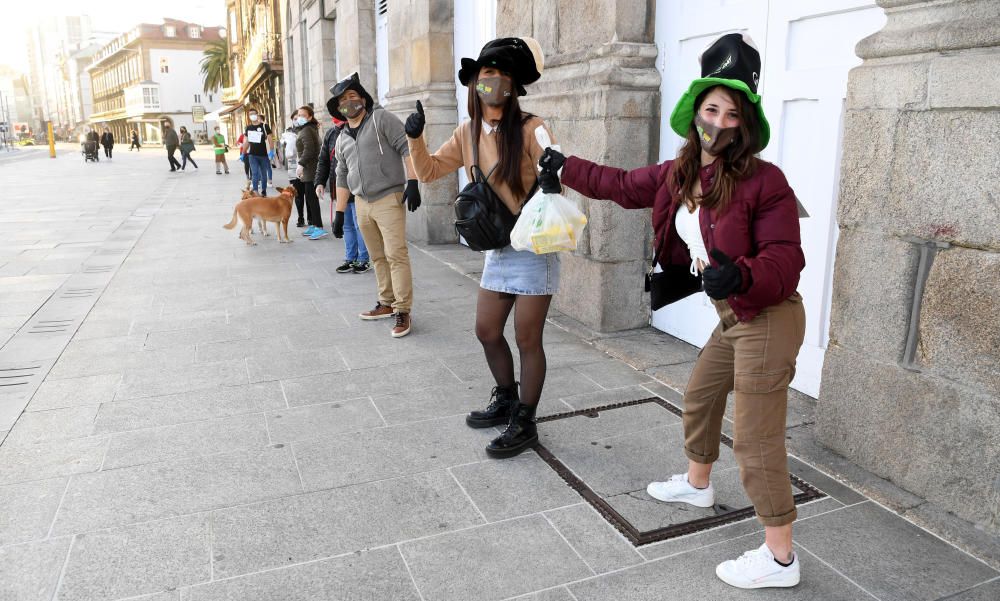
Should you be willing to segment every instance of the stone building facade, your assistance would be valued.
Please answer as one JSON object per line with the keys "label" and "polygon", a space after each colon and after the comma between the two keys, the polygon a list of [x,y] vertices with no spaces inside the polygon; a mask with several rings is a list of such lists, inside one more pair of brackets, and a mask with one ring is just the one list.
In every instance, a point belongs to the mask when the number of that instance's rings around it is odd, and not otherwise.
{"label": "stone building facade", "polygon": [[[857,66],[825,103],[835,106],[827,136],[838,144],[825,155],[834,191],[824,201],[832,216],[829,248],[837,247],[826,290],[832,327],[819,320],[819,366],[828,347],[816,413],[823,442],[853,461],[990,532],[1000,532],[1000,378],[995,349],[1000,347],[997,303],[1000,268],[997,196],[990,186],[998,177],[1000,149],[1000,71],[1000,4],[992,0],[850,0],[844,5],[866,14],[867,31],[881,31],[857,44],[832,22],[789,14],[767,40],[797,32],[799,43],[839,42]],[[405,119],[419,98],[426,109],[428,146],[435,148],[451,134],[462,111],[456,75],[456,60],[479,51],[458,47],[471,5],[492,7],[488,38],[512,35],[536,37],[546,53],[543,78],[529,87],[521,105],[546,119],[564,148],[585,158],[629,169],[662,160],[663,76],[671,70],[657,35],[668,0],[500,0],[460,4],[452,0],[326,0],[327,17],[335,19],[336,71],[340,78],[356,71],[387,108]],[[650,323],[649,305],[640,282],[650,259],[651,231],[648,211],[623,211],[610,203],[581,201],[590,222],[577,252],[562,254],[563,280],[555,306],[594,330],[609,332],[644,327]],[[423,187],[424,206],[407,220],[410,239],[430,243],[454,243],[451,202],[460,183],[458,175]],[[805,3],[760,3],[738,3],[744,12],[713,31],[742,29],[741,19],[776,12],[802,10]],[[770,157],[784,167],[788,156]]]}

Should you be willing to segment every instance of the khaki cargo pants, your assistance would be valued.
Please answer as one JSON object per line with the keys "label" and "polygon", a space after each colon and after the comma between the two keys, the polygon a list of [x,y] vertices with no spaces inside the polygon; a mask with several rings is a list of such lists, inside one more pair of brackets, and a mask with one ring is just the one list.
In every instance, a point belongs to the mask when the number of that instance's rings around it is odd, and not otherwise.
{"label": "khaki cargo pants", "polygon": [[405,207],[400,202],[403,197],[402,193],[393,193],[371,202],[358,198],[356,200],[355,207],[359,226],[375,271],[380,303],[399,313],[410,313],[413,301],[411,268],[406,238],[406,222]]}
{"label": "khaki cargo pants", "polygon": [[685,393],[683,418],[686,456],[697,463],[709,464],[718,460],[722,421],[729,392],[734,390],[734,451],[742,483],[755,509],[759,521],[766,526],[782,526],[795,521],[796,513],[788,471],[785,436],[788,386],[794,375],[796,358],[804,337],[805,316],[801,297],[796,293],[786,301],[765,309],[749,323],[738,323],[727,301],[713,301],[721,320],[698,357]]}

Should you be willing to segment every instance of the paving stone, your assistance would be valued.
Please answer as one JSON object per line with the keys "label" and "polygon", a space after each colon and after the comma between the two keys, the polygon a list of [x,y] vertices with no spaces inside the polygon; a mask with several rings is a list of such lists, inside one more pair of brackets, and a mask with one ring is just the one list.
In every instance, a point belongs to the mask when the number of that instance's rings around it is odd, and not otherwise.
{"label": "paving stone", "polygon": [[593,417],[582,415],[544,422],[539,429],[539,438],[542,445],[551,444],[556,447],[570,440],[582,443],[605,439],[681,423],[679,417],[655,403],[646,403],[633,406],[606,410]]}
{"label": "paving stone", "polygon": [[132,322],[132,318],[121,318],[117,319],[93,320],[85,320],[74,336],[74,339],[81,340],[95,338],[116,337],[129,335]]}
{"label": "paving stone", "polygon": [[191,587],[183,591],[184,601],[314,601],[322,599],[416,601],[421,599],[414,587],[405,563],[396,548],[392,547],[334,558]]}
{"label": "paving stone", "polygon": [[630,542],[616,530],[588,504],[583,503],[569,507],[547,511],[545,515],[594,572],[600,574],[640,563],[645,560]]}
{"label": "paving stone", "polygon": [[100,468],[107,445],[107,438],[91,438],[76,439],[48,442],[19,447],[5,444],[0,447],[0,484],[39,480],[95,471]]}
{"label": "paving stone", "polygon": [[278,304],[248,307],[229,312],[232,318],[238,320],[247,319],[264,322],[281,317],[313,315],[318,315],[319,313],[314,303],[310,300],[296,300]]}
{"label": "paving stone", "polygon": [[871,596],[808,554],[800,553],[803,569],[801,583],[795,587],[779,591],[768,589],[757,591],[747,591],[729,586],[715,576],[715,565],[729,559],[734,559],[746,551],[761,545],[760,536],[752,535],[719,544],[644,564],[567,586],[578,601],[661,601],[666,598],[675,601],[727,601],[780,598],[784,600],[805,601],[871,601]]}
{"label": "paving stone", "polygon": [[450,475],[442,470],[419,475],[317,492],[214,512],[213,521],[213,553],[216,579],[294,564],[441,533],[483,523],[482,519]]}
{"label": "paving stone", "polygon": [[540,402],[549,402],[559,399],[585,393],[600,391],[601,387],[570,367],[548,369]]}
{"label": "paving stone", "polygon": [[67,407],[94,405],[112,401],[121,379],[121,374],[104,374],[94,376],[57,380],[45,380],[34,394],[25,411],[42,411]]}
{"label": "paving stone", "polygon": [[947,601],[995,601],[1000,598],[1000,579],[988,583],[947,598]]}
{"label": "paving stone", "polygon": [[112,435],[103,469],[108,470],[193,456],[202,456],[245,449],[264,449],[270,443],[263,413],[255,413],[119,433]]}
{"label": "paving stone", "polygon": [[[424,598],[442,601],[495,600],[555,586],[594,575],[546,520],[540,514],[512,520],[402,544],[400,549]],[[527,554],[520,546],[511,544],[512,540],[531,540],[532,552]]]}
{"label": "paving stone", "polygon": [[526,452],[518,457],[502,461],[490,460],[480,463],[452,468],[452,473],[489,521],[496,521],[579,503],[582,498],[563,481],[553,469],[532,452]]}
{"label": "paving stone", "polygon": [[343,432],[352,432],[381,427],[385,425],[376,408],[368,397],[352,400],[340,401],[282,410],[267,413],[267,420],[272,442],[286,442],[299,441],[317,438],[331,438]]}
{"label": "paving stone", "polygon": [[45,538],[47,535],[67,484],[67,478],[51,479],[0,486],[0,527],[0,547]]}
{"label": "paving stone", "polygon": [[299,406],[369,396],[375,396],[416,390],[445,383],[458,381],[450,371],[440,362],[433,360],[420,360],[386,369],[382,367],[356,370],[284,380],[282,384],[290,406]]}
{"label": "paving stone", "polygon": [[285,379],[346,371],[349,368],[338,353],[327,353],[312,351],[272,351],[255,353],[246,360],[251,383]]}
{"label": "paving stone", "polygon": [[199,311],[191,313],[172,315],[158,319],[148,320],[137,320],[133,321],[130,333],[135,333],[192,329],[221,326],[227,324],[227,316],[226,311],[210,310],[212,311]]}
{"label": "paving stone", "polygon": [[279,355],[290,350],[286,338],[282,336],[228,341],[198,344],[196,350],[196,362],[201,363],[222,361],[234,359],[243,359],[255,355]]}
{"label": "paving stone", "polygon": [[887,601],[915,601],[936,599],[965,589],[972,585],[997,577],[1000,573],[950,545],[944,545],[934,536],[871,502],[866,502],[805,521],[795,529],[796,542],[881,599]]}
{"label": "paving stone", "polygon": [[627,365],[618,360],[605,356],[602,360],[591,363],[573,365],[572,369],[582,374],[602,387],[607,388],[620,388],[625,386],[641,384],[653,380],[650,376]]}
{"label": "paving stone", "polygon": [[247,383],[247,373],[245,360],[231,360],[222,362],[193,365],[178,369],[144,370],[135,370],[125,371],[115,400],[122,400],[143,397],[158,396],[223,386],[236,386]]}
{"label": "paving stone", "polygon": [[71,536],[17,545],[0,547],[0,599],[15,601],[49,601],[54,598],[59,578],[72,541]]}
{"label": "paving stone", "polygon": [[481,461],[486,458],[484,448],[497,433],[493,429],[477,430],[466,427],[463,418],[455,417],[371,430],[339,436],[332,440],[313,440],[293,444],[298,467],[301,473],[305,490],[319,490],[395,477]]}
{"label": "paving stone", "polygon": [[258,384],[212,388],[170,395],[118,401],[102,404],[96,417],[94,429],[95,433],[108,433],[179,424],[229,416],[260,412],[266,410],[287,407],[280,384],[272,381]]}
{"label": "paving stone", "polygon": [[575,601],[575,599],[566,587],[559,587],[539,592],[517,597],[511,601]]}
{"label": "paving stone", "polygon": [[55,523],[54,532],[62,534],[77,533],[253,502],[298,493],[301,487],[291,454],[287,448],[272,448],[264,450],[243,451],[126,468],[78,476],[72,480]]}
{"label": "paving stone", "polygon": [[467,413],[473,410],[485,407],[490,399],[490,393],[495,383],[493,379],[489,378],[471,382],[453,382],[421,389],[374,397],[373,401],[388,424],[399,424]]}
{"label": "paving stone", "polygon": [[246,327],[226,325],[206,328],[156,332],[149,332],[145,340],[145,350],[156,350],[179,346],[189,346],[237,340],[244,340],[250,338],[250,329]]}
{"label": "paving stone", "polygon": [[53,441],[86,437],[91,434],[98,407],[96,404],[82,407],[74,407],[22,413],[11,429],[5,441],[4,445],[22,446]]}
{"label": "paving stone", "polygon": [[205,582],[211,579],[210,555],[211,551],[209,516],[202,514],[171,519],[77,535],[69,558],[58,594],[62,601],[108,601]]}
{"label": "paving stone", "polygon": [[122,352],[97,354],[75,350],[66,350],[48,375],[49,379],[79,378],[83,376],[105,374],[119,374],[127,370],[187,369],[194,361],[194,347],[175,347],[157,351]]}

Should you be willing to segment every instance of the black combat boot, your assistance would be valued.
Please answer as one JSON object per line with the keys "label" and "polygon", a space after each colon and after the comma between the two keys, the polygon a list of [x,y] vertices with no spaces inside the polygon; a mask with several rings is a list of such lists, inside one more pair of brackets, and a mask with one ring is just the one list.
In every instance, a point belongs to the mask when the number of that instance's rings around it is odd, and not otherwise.
{"label": "black combat boot", "polygon": [[524,450],[534,446],[538,441],[537,429],[534,420],[536,407],[517,403],[513,409],[507,429],[497,438],[492,441],[486,448],[487,455],[494,458],[508,458],[518,455]]}
{"label": "black combat boot", "polygon": [[485,428],[509,423],[512,408],[519,400],[517,382],[510,389],[498,386],[493,388],[490,402],[484,411],[472,411],[466,418],[467,425],[473,428]]}

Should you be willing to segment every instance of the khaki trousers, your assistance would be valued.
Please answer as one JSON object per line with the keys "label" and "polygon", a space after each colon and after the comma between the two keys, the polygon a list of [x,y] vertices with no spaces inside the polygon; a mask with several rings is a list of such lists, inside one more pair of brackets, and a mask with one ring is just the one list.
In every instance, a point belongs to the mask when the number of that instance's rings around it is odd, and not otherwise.
{"label": "khaki trousers", "polygon": [[382,305],[390,306],[398,313],[410,313],[412,306],[412,277],[405,230],[405,208],[401,203],[402,193],[394,193],[370,202],[357,197],[355,205],[358,223],[375,271],[378,289],[379,301]]}
{"label": "khaki trousers", "polygon": [[786,301],[765,309],[749,323],[738,323],[727,301],[714,301],[721,320],[699,355],[685,393],[683,418],[686,456],[693,461],[709,465],[718,459],[722,423],[728,393],[734,390],[734,452],[743,486],[753,504],[759,521],[766,526],[782,526],[795,521],[796,513],[788,471],[785,436],[788,386],[794,376],[796,358],[804,337],[805,316],[801,297],[796,293]]}

